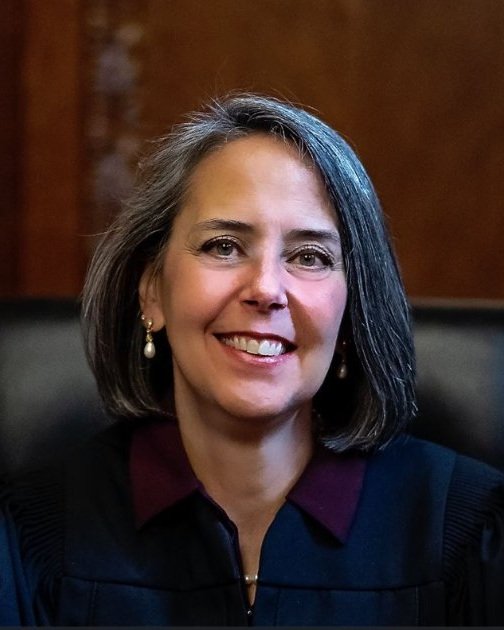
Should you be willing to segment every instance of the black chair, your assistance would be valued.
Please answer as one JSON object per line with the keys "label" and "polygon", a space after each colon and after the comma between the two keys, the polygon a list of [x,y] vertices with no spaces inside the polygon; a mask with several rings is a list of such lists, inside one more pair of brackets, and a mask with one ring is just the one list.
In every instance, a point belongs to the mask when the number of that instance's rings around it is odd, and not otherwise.
{"label": "black chair", "polygon": [[415,344],[417,353],[417,384],[419,415],[410,428],[414,434],[447,446],[493,465],[504,470],[504,303],[447,301],[443,303],[430,302],[417,303],[414,309]]}
{"label": "black chair", "polygon": [[78,305],[72,300],[21,299],[0,301],[0,473],[21,471],[39,467],[61,456],[110,423],[102,410],[93,377],[85,359],[80,330]]}
{"label": "black chair", "polygon": [[[88,437],[111,423],[102,411],[94,382],[83,353],[79,325],[79,308],[72,300],[0,300],[0,474],[36,468],[60,457]],[[443,305],[419,304],[414,307],[415,337],[418,359],[418,390],[420,414],[411,427],[413,433],[448,446],[504,469],[504,303],[494,305],[448,303]]]}

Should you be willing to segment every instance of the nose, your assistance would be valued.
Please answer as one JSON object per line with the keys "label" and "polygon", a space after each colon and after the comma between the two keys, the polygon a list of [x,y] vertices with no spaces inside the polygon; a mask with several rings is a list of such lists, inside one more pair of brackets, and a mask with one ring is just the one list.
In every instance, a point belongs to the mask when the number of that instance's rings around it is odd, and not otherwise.
{"label": "nose", "polygon": [[270,312],[284,309],[288,303],[286,288],[283,281],[283,270],[281,265],[278,261],[262,259],[250,265],[249,273],[246,279],[242,290],[241,297],[242,303],[261,312]]}

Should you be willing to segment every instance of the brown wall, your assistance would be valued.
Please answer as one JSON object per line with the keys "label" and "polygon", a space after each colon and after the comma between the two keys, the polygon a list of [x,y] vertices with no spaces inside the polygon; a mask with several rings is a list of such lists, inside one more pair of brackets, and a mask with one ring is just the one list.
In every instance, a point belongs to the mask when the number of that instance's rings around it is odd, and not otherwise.
{"label": "brown wall", "polygon": [[0,289],[4,294],[15,291],[17,279],[18,253],[17,249],[19,206],[19,194],[18,178],[20,167],[20,143],[18,135],[20,122],[18,114],[20,105],[19,66],[21,48],[19,36],[23,18],[20,4],[13,0],[6,0],[3,6],[3,17],[0,21],[0,136],[2,140],[0,155]]}
{"label": "brown wall", "polygon": [[77,295],[95,232],[102,230],[131,184],[132,167],[144,139],[161,132],[204,99],[238,87],[282,95],[311,106],[352,141],[372,174],[391,226],[409,292],[414,296],[504,298],[504,258],[501,243],[504,236],[504,178],[501,173],[504,154],[504,3],[500,0],[343,0],[149,0],[6,0],[7,16],[0,27],[0,123],[5,150],[0,157],[0,183],[2,188],[0,293],[22,295]]}
{"label": "brown wall", "polygon": [[35,295],[74,295],[79,292],[85,263],[81,241],[81,213],[80,165],[82,145],[80,99],[81,72],[79,52],[81,41],[79,0],[59,0],[52,2],[41,2],[37,0],[6,0],[8,9],[1,24],[6,36],[0,39],[1,78],[2,108],[2,137],[8,138],[0,159],[2,200],[0,215],[2,230],[0,235],[1,259],[0,291],[2,295],[14,296]]}

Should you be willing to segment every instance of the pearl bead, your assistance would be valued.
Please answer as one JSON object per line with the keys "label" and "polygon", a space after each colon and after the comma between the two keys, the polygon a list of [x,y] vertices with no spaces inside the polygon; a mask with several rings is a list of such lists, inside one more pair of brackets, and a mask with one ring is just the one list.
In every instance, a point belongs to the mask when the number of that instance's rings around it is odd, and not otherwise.
{"label": "pearl bead", "polygon": [[256,574],[244,574],[244,580],[246,585],[249,586],[254,585],[257,583],[258,579],[258,575]]}
{"label": "pearl bead", "polygon": [[153,342],[148,342],[145,344],[144,351],[144,356],[149,359],[155,358],[154,357],[156,353],[155,347]]}
{"label": "pearl bead", "polygon": [[337,369],[337,378],[341,379],[345,379],[347,377],[348,373],[348,368],[346,363],[342,362]]}

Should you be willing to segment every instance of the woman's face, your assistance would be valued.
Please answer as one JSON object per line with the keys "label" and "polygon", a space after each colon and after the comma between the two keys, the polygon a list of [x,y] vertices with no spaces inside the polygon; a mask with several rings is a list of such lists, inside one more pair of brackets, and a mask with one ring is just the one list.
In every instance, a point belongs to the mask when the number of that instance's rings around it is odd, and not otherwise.
{"label": "woman's face", "polygon": [[336,217],[317,172],[299,158],[295,149],[272,137],[257,134],[233,141],[201,160],[191,177],[188,197],[174,223],[160,274],[151,283],[146,270],[140,286],[142,309],[154,322],[154,331],[165,326],[173,358],[176,403],[218,408],[236,417],[270,417],[293,412],[311,404],[311,400],[323,382],[333,357],[346,301],[347,291]]}

